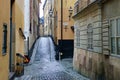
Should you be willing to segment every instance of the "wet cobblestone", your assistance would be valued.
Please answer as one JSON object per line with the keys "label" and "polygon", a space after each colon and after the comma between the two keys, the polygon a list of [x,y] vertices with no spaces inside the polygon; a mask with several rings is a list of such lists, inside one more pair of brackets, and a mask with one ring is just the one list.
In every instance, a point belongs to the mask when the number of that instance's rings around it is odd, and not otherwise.
{"label": "wet cobblestone", "polygon": [[38,40],[35,45],[35,48],[33,52],[32,58],[30,62],[26,67],[25,65],[24,75],[22,77],[16,78],[14,79],[17,80],[90,80],[80,75],[76,72],[73,70],[72,63],[72,59],[67,59],[60,61],[61,62],[55,60],[54,55],[55,57],[54,50],[54,46],[51,39],[49,38],[42,38],[38,39]]}
{"label": "wet cobblestone", "polygon": [[65,72],[52,72],[54,73],[43,74],[39,76],[36,76],[32,77],[32,80],[74,80],[74,78]]}

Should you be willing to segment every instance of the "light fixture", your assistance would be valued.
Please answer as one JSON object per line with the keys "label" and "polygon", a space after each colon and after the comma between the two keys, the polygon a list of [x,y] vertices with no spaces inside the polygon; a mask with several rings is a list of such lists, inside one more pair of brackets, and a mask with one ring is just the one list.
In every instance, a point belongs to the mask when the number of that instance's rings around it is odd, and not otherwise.
{"label": "light fixture", "polygon": [[70,5],[69,14],[69,21],[71,17],[72,16],[73,10],[71,6]]}
{"label": "light fixture", "polygon": [[53,13],[52,9],[50,9],[49,14],[49,15],[51,18]]}

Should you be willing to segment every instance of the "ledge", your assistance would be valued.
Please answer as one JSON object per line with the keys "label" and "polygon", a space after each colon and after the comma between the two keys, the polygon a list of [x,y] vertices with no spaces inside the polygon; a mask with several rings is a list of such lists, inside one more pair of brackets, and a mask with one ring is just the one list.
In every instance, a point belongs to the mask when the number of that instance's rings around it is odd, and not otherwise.
{"label": "ledge", "polygon": [[72,18],[75,19],[78,15],[79,17],[79,14],[93,5],[100,3],[96,0],[97,1],[95,1],[88,5],[87,6],[76,13],[74,14]]}

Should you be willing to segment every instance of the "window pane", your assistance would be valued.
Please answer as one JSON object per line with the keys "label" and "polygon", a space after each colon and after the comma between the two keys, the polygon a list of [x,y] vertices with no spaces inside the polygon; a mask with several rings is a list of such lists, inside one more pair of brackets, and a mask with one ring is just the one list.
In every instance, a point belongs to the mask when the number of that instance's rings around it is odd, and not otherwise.
{"label": "window pane", "polygon": [[80,32],[77,28],[76,33],[76,45],[79,46],[80,46]]}
{"label": "window pane", "polygon": [[87,35],[88,39],[88,49],[92,49],[93,45],[92,47],[93,41],[93,32],[92,25],[90,23],[87,28],[88,28],[87,32],[89,33],[87,33],[88,37]]}
{"label": "window pane", "polygon": [[3,55],[5,55],[7,51],[7,25],[5,23],[3,26],[3,42],[2,51]]}
{"label": "window pane", "polygon": [[111,52],[114,53],[115,53],[115,38],[112,38],[111,41]]}
{"label": "window pane", "polygon": [[120,19],[117,19],[117,35],[120,36]]}
{"label": "window pane", "polygon": [[112,37],[115,36],[115,20],[111,20],[110,24],[111,22],[111,35]]}
{"label": "window pane", "polygon": [[120,38],[118,38],[117,41],[117,51],[118,49],[117,54],[119,54],[120,56]]}

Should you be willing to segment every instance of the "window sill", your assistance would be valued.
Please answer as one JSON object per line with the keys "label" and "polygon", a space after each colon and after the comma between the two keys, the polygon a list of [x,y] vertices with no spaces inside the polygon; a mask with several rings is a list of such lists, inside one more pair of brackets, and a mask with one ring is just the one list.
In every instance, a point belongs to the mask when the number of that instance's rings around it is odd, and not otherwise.
{"label": "window sill", "polygon": [[109,54],[113,57],[115,57],[120,58],[120,55],[114,54]]}
{"label": "window sill", "polygon": [[2,53],[2,56],[6,56],[6,53]]}

